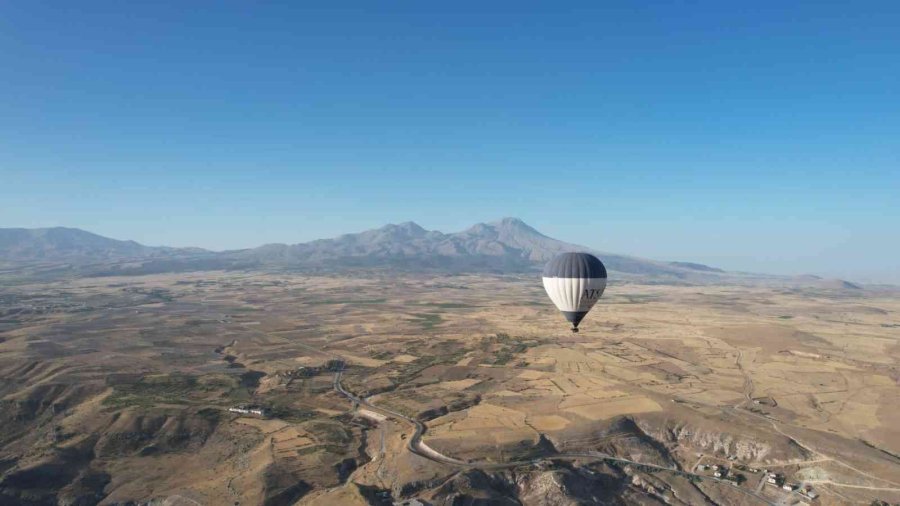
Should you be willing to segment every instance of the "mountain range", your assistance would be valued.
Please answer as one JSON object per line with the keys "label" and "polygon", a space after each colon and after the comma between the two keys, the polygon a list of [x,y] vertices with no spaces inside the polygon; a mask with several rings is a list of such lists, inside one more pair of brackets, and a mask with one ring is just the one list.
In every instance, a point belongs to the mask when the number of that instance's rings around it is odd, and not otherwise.
{"label": "mountain range", "polygon": [[296,244],[268,244],[256,248],[216,252],[195,248],[150,247],[131,241],[115,240],[78,229],[60,227],[38,229],[0,228],[0,265],[8,270],[18,268],[47,273],[71,273],[85,275],[120,275],[224,269],[283,269],[319,272],[332,272],[353,269],[386,269],[402,271],[419,271],[517,273],[536,271],[553,256],[565,251],[585,251],[597,253],[612,272],[680,279],[691,277],[719,275],[724,271],[700,264],[679,262],[662,262],[598,251],[550,238],[517,218],[505,218],[494,222],[477,224],[461,232],[447,233],[425,229],[413,222],[387,225],[378,229]]}
{"label": "mountain range", "polygon": [[811,275],[783,276],[730,272],[695,262],[660,261],[602,251],[550,238],[517,218],[504,218],[493,222],[476,224],[461,232],[449,233],[426,229],[413,222],[387,225],[377,229],[295,244],[269,244],[249,249],[216,251],[194,248],[154,247],[127,240],[116,240],[75,228],[0,228],[0,279],[7,281],[82,276],[136,275],[175,272],[222,270],[251,270],[331,273],[368,271],[513,274],[518,273],[537,273],[548,260],[561,252],[580,251],[597,254],[615,279],[640,279],[644,282],[659,283],[775,282],[834,290],[857,290],[861,286],[839,279],[826,279]]}

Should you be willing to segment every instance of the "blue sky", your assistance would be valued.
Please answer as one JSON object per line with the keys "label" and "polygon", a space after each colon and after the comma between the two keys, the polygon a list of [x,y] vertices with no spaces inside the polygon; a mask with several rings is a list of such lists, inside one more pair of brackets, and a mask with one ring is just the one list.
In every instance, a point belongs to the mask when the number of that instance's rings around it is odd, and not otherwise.
{"label": "blue sky", "polygon": [[517,216],[551,236],[604,250],[662,259],[698,261],[730,269],[780,273],[810,273],[869,281],[900,281],[900,14],[897,2],[753,2],[572,2],[568,3],[476,2],[266,2],[154,3],[13,1],[0,3],[0,227],[71,226],[144,243],[224,249],[278,242],[300,242],[412,219],[427,228],[451,231],[504,216]]}

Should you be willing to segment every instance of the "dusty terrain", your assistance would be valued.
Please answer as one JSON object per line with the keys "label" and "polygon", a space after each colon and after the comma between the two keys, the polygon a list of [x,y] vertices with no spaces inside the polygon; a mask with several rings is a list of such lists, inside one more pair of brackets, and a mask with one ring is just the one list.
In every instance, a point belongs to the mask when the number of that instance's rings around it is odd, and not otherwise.
{"label": "dusty terrain", "polygon": [[[570,334],[534,276],[381,276],[373,273],[324,277],[284,274],[207,272],[187,274],[92,278],[2,286],[0,300],[0,504],[111,504],[154,500],[167,504],[387,504],[415,498],[432,505],[484,499],[503,504],[784,504],[812,502],[803,494],[766,483],[766,469],[784,482],[813,490],[820,504],[869,504],[875,501],[900,502],[900,370],[900,293],[887,289],[764,284],[741,286],[681,286],[614,282],[577,334]],[[263,415],[228,410],[262,408]],[[713,465],[729,469],[720,480]]]}

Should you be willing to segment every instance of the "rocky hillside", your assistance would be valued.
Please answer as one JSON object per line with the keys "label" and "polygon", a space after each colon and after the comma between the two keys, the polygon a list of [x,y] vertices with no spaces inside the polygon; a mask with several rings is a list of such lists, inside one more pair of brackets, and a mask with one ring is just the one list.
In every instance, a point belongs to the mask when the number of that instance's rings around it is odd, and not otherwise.
{"label": "rocky hillside", "polygon": [[123,241],[112,239],[74,228],[55,227],[34,229],[16,228],[0,229],[0,260],[13,261],[98,261],[114,259],[156,256],[170,254],[173,250],[169,248],[157,248],[145,246],[133,241]]}
{"label": "rocky hillside", "polygon": [[213,252],[192,248],[148,247],[132,241],[119,241],[76,229],[61,228],[39,229],[0,229],[0,267],[28,266],[45,275],[124,275],[228,269],[280,269],[330,272],[372,268],[400,271],[479,272],[505,273],[534,272],[555,255],[569,251],[593,251],[602,258],[610,270],[622,273],[678,279],[710,278],[722,275],[721,271],[700,264],[656,261],[596,251],[548,237],[516,218],[505,218],[496,222],[480,223],[460,232],[448,233],[427,230],[412,222],[388,225],[378,229],[298,244],[269,244],[253,249]]}
{"label": "rocky hillside", "polygon": [[272,244],[253,249],[225,254],[244,261],[262,264],[323,269],[338,269],[350,267],[384,267],[398,269],[418,269],[459,271],[526,272],[534,270],[559,253],[571,251],[593,251],[602,258],[610,270],[633,274],[656,275],[680,278],[717,272],[716,270],[699,264],[684,264],[660,262],[601,252],[548,237],[517,218],[505,218],[495,222],[477,224],[461,232],[447,234],[437,231],[429,231],[412,222],[386,226],[379,229],[327,239],[292,245]]}

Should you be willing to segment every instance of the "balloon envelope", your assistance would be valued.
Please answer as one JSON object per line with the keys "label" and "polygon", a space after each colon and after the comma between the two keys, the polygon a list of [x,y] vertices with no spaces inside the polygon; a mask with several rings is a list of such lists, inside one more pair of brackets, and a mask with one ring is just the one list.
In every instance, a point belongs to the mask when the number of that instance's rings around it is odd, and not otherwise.
{"label": "balloon envelope", "polygon": [[605,289],[607,281],[607,274],[604,264],[596,257],[587,253],[563,253],[548,262],[543,271],[542,278],[544,287],[551,300],[573,326],[573,331],[577,331],[578,324],[596,303]]}

